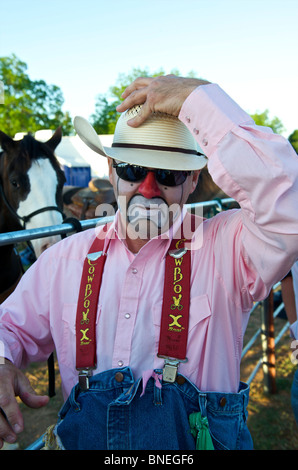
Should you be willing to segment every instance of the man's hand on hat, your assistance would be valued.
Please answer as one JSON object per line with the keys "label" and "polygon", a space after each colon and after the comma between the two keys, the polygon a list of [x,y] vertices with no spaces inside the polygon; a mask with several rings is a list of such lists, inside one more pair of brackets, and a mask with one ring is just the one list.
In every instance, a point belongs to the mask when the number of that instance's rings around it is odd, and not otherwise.
{"label": "man's hand on hat", "polygon": [[177,117],[184,102],[191,92],[199,86],[209,84],[210,82],[194,78],[190,78],[178,77],[174,75],[168,75],[151,78],[152,77],[142,77],[138,78],[128,86],[122,94],[123,102],[116,108],[118,112],[123,112],[137,104],[144,104],[138,116],[126,122],[133,127],[137,127],[143,123],[153,112],[163,112]]}

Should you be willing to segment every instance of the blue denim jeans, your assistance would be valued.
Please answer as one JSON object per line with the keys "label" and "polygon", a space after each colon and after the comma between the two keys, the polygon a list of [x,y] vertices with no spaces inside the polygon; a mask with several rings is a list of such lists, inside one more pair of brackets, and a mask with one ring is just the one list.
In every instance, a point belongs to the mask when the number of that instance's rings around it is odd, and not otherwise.
{"label": "blue denim jeans", "polygon": [[[189,417],[191,413],[200,411],[202,416],[207,416],[214,449],[253,449],[252,440],[246,424],[249,389],[246,384],[241,383],[238,394],[226,393],[202,392],[186,378],[180,374],[173,384],[162,382],[162,387],[152,376],[148,381],[143,395],[142,379],[135,381],[129,367],[118,369],[114,369],[100,373],[91,378],[89,391],[82,391],[78,385],[73,388],[69,397],[59,413],[59,420],[55,430],[62,449],[71,450],[195,450],[195,440],[190,431]],[[161,374],[162,370],[155,373]]]}

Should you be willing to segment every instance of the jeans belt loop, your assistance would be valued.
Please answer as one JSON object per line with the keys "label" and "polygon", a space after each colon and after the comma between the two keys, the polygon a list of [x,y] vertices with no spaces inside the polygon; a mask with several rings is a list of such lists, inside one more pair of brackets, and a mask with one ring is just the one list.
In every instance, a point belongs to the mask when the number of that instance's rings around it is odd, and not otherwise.
{"label": "jeans belt loop", "polygon": [[207,394],[203,392],[200,392],[199,397],[199,406],[202,418],[203,417],[207,416]]}

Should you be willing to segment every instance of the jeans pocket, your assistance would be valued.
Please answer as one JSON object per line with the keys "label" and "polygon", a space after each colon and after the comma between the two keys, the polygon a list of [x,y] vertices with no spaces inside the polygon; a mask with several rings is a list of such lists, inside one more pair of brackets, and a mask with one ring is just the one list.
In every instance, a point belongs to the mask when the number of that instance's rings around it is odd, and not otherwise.
{"label": "jeans pocket", "polygon": [[220,412],[208,412],[207,414],[209,423],[210,431],[215,450],[229,450],[252,449],[252,440],[242,412],[224,413]]}

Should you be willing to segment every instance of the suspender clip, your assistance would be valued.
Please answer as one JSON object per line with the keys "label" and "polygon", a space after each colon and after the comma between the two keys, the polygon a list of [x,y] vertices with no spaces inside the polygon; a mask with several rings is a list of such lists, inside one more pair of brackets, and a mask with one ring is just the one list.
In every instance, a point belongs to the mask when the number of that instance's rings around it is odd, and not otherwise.
{"label": "suspender clip", "polygon": [[88,368],[84,369],[78,369],[79,373],[78,375],[79,381],[79,385],[82,390],[84,390],[84,391],[89,389],[89,378],[92,377],[93,373],[93,368]]}
{"label": "suspender clip", "polygon": [[178,367],[181,362],[185,363],[189,360],[186,358],[181,360],[179,359],[171,358],[166,356],[158,355],[159,358],[163,358],[164,360],[163,376],[163,380],[164,382],[173,383],[175,382],[178,370]]}
{"label": "suspender clip", "polygon": [[185,255],[187,252],[187,248],[181,248],[179,249],[173,250],[169,250],[169,255],[176,259],[178,259]]}

